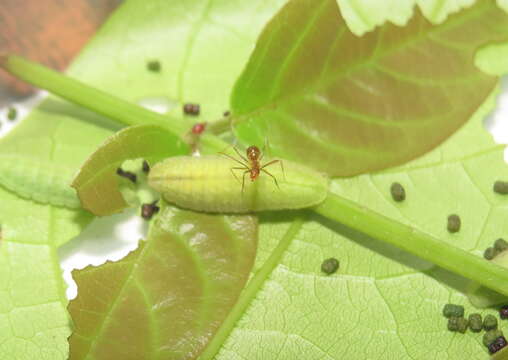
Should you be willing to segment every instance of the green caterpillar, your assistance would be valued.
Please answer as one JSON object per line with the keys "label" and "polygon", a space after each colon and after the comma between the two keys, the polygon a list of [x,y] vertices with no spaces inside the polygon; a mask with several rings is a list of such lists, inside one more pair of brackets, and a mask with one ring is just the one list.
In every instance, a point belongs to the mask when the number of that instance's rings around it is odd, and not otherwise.
{"label": "green caterpillar", "polygon": [[306,208],[320,203],[327,197],[329,180],[326,176],[300,164],[284,160],[283,169],[276,166],[270,168],[270,173],[273,177],[261,170],[253,181],[247,180],[242,189],[242,178],[248,171],[237,168],[238,177],[234,175],[232,170],[237,164],[230,159],[215,155],[197,157],[183,156],[172,157],[154,165],[149,174],[148,182],[151,187],[161,193],[162,197],[167,201],[183,208],[208,212],[245,213],[257,211]]}

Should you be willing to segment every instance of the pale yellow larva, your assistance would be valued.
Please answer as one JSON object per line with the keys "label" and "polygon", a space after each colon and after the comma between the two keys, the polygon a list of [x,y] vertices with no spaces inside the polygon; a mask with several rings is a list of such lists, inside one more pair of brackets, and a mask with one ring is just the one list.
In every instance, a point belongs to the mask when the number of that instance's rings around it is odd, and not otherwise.
{"label": "pale yellow larva", "polygon": [[169,158],[155,165],[150,171],[148,179],[149,185],[160,193],[165,200],[180,207],[200,211],[210,212],[243,213],[256,211],[306,208],[320,203],[327,197],[329,180],[326,176],[300,164],[284,160],[284,173],[278,165],[269,168],[270,173],[276,178],[279,186],[276,185],[272,177],[262,172],[253,182],[246,176],[244,189],[242,192],[242,171],[236,171],[238,179],[233,175],[231,170],[236,164],[230,159],[219,156],[211,155],[201,157],[179,156]]}

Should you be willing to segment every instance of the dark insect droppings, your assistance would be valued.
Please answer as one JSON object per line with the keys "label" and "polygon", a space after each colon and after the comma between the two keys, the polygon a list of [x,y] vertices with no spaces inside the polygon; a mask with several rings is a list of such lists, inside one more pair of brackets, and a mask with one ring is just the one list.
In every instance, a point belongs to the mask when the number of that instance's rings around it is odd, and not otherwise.
{"label": "dark insect droppings", "polygon": [[489,352],[491,354],[493,354],[497,352],[503,348],[507,345],[507,342],[503,335],[497,338],[488,346]]}
{"label": "dark insect droppings", "polygon": [[147,161],[145,160],[143,160],[142,167],[142,171],[146,173],[149,173],[150,169],[150,167]]}
{"label": "dark insect droppings", "polygon": [[392,184],[390,190],[393,200],[399,202],[404,201],[406,197],[405,190],[403,186],[399,183],[396,182]]}
{"label": "dark insect droppings", "polygon": [[443,308],[442,312],[445,317],[449,318],[454,317],[456,318],[463,317],[464,313],[464,307],[460,305],[450,304],[446,304]]}
{"label": "dark insect droppings", "polygon": [[454,332],[458,331],[459,327],[459,318],[457,317],[451,317],[448,319],[448,323],[447,326],[448,330]]}
{"label": "dark insect droppings", "polygon": [[156,205],[157,201],[154,201],[156,202],[145,204],[143,204],[141,208],[141,216],[146,220],[150,220],[154,214],[158,212],[161,209],[157,206]]}
{"label": "dark insect droppings", "polygon": [[447,226],[447,230],[451,233],[455,233],[459,231],[460,231],[461,225],[461,220],[459,216],[455,214],[453,214],[448,216]]}
{"label": "dark insect droppings", "polygon": [[183,112],[188,115],[192,115],[195,116],[199,115],[200,111],[200,106],[199,104],[187,103],[183,105]]}
{"label": "dark insect droppings", "polygon": [[7,115],[7,119],[11,121],[14,121],[17,117],[17,109],[13,107],[10,107],[8,110]]}
{"label": "dark insect droppings", "polygon": [[230,111],[225,111],[223,114],[224,117],[228,117],[230,115]]}
{"label": "dark insect droppings", "polygon": [[499,194],[504,195],[508,194],[508,182],[498,180],[498,181],[495,182],[493,186],[493,191]]}
{"label": "dark insect droppings", "polygon": [[321,271],[327,274],[332,274],[336,272],[338,270],[339,266],[339,262],[337,259],[333,258],[329,258],[329,259],[324,260],[321,265]]}
{"label": "dark insect droppings", "polygon": [[478,313],[474,313],[469,315],[469,326],[472,332],[479,332],[481,331],[483,327],[482,318],[480,314]]}
{"label": "dark insect droppings", "polygon": [[498,238],[494,243],[494,248],[497,253],[499,253],[508,249],[508,242],[501,238]]}
{"label": "dark insect droppings", "polygon": [[501,319],[508,319],[508,305],[505,305],[500,308],[499,313]]}
{"label": "dark insect droppings", "polygon": [[468,320],[463,317],[459,317],[458,319],[457,317],[457,331],[461,333],[465,333],[467,329],[469,324]]}
{"label": "dark insect droppings", "polygon": [[136,174],[132,173],[133,172],[124,171],[123,169],[119,168],[118,168],[116,172],[119,176],[123,177],[128,179],[134,183],[136,183],[137,178]]}
{"label": "dark insect droppings", "polygon": [[483,321],[483,327],[486,331],[493,330],[497,329],[498,325],[498,322],[496,317],[490,314],[489,314],[487,315],[486,315]]}
{"label": "dark insect droppings", "polygon": [[495,257],[496,253],[495,249],[492,247],[490,247],[485,250],[483,255],[485,259],[490,260],[491,260]]}
{"label": "dark insect droppings", "polygon": [[490,330],[492,331],[487,331],[484,335],[482,340],[484,345],[487,347],[491,344],[498,338],[504,336],[501,330]]}
{"label": "dark insect droppings", "polygon": [[161,65],[159,61],[157,60],[152,60],[147,63],[147,69],[152,72],[160,72],[161,68]]}

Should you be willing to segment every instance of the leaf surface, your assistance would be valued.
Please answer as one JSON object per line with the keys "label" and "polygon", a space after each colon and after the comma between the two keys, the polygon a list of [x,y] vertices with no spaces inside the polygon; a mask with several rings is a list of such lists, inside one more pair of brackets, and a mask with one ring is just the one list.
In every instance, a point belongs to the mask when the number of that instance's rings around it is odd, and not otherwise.
{"label": "leaf surface", "polygon": [[[439,282],[424,274],[414,273],[414,269],[427,269],[429,264],[416,262],[395,250],[385,251],[382,246],[369,248],[375,241],[351,242],[352,235],[340,237],[341,229],[325,228],[318,218],[306,224],[283,259],[282,263],[266,282],[226,343],[219,358],[230,359],[264,359],[274,357],[293,359],[305,355],[340,359],[349,354],[356,358],[355,344],[371,357],[400,358],[410,353],[414,358],[429,359],[427,355],[437,353],[437,358],[454,359],[470,350],[471,358],[484,359],[485,355],[478,338],[471,333],[462,337],[445,332],[439,313],[443,301],[465,302],[461,294],[450,288],[441,277]],[[146,6],[146,2],[131,1],[124,3],[70,70],[71,75],[131,101],[141,101],[146,97],[161,96],[167,98],[174,114],[181,114],[180,104],[187,101],[198,101],[203,107],[201,120],[211,121],[227,110],[230,87],[241,70],[255,42],[259,30],[283,1],[254,2],[241,0],[193,1],[155,1]],[[68,333],[68,328],[62,325],[61,317],[36,306],[37,311],[29,311],[20,323],[24,329],[35,329],[40,343],[29,342],[30,333],[22,333],[20,339],[7,330],[3,357],[13,354],[35,359],[58,359],[55,349],[61,349],[63,359],[66,346],[62,340]],[[62,152],[77,170],[82,162],[115,128],[105,124],[95,116],[59,101],[56,107],[37,110],[30,126],[37,133],[36,116],[42,128],[56,116],[72,122],[72,118],[101,123],[102,136],[87,135],[88,150],[77,155],[71,151]],[[288,225],[283,221],[277,222],[277,216],[267,215],[256,270],[260,269]],[[345,263],[345,276],[339,279],[316,276],[321,258],[312,257],[322,252],[322,256],[336,256],[343,261],[345,253],[349,263],[356,266],[353,270]],[[461,158],[463,151],[476,141],[481,130],[476,127],[464,136],[463,141],[448,147],[449,158]],[[27,263],[9,264],[7,271],[27,268],[38,261],[35,253],[28,254],[14,248],[10,257],[25,258]],[[374,291],[374,278],[388,285],[393,276],[395,290],[384,287],[383,295],[393,306],[393,313],[384,306],[379,292]],[[158,75],[147,73],[145,67],[147,58],[161,58],[164,71]],[[85,138],[76,120],[64,134]],[[337,293],[354,295],[343,309],[337,301]],[[29,290],[23,293],[24,298],[39,304],[38,291]],[[27,207],[18,215],[18,221],[28,225],[23,216],[32,211]],[[502,229],[504,224],[495,219],[491,229]],[[435,152],[429,164],[440,161],[441,153]],[[61,327],[60,338],[46,335]],[[382,309],[373,313],[369,300]],[[483,149],[487,150],[494,144],[481,141]],[[45,313],[53,316],[39,321]],[[502,169],[499,161],[494,169]],[[9,326],[5,319],[3,329]],[[410,276],[403,278],[406,270]],[[406,306],[408,297],[412,302]]]}
{"label": "leaf surface", "polygon": [[70,334],[69,319],[66,311],[67,299],[56,250],[62,244],[78,234],[81,229],[91,220],[91,216],[83,211],[73,210],[44,205],[20,198],[0,187],[0,221],[1,225],[0,248],[0,359],[28,359],[67,360],[68,349],[67,338]]}
{"label": "leaf surface", "polygon": [[359,38],[350,32],[340,14],[335,0],[293,0],[286,5],[264,30],[244,72],[236,83],[231,102],[234,116],[238,122],[237,134],[244,143],[262,145],[267,137],[274,153],[285,158],[302,162],[335,176],[349,176],[394,166],[415,158],[434,148],[463,125],[495,86],[497,78],[481,72],[474,64],[474,53],[484,44],[508,39],[508,15],[497,6],[493,0],[481,1],[476,5],[449,17],[446,22],[434,26],[418,11],[404,28],[387,23],[378,29]]}
{"label": "leaf surface", "polygon": [[474,4],[475,0],[455,0],[451,1],[431,0],[389,0],[381,2],[374,0],[336,0],[346,22],[353,33],[360,36],[387,21],[400,26],[404,26],[414,13],[415,4],[417,5],[424,16],[433,23],[442,23],[452,13],[457,12]]}
{"label": "leaf surface", "polygon": [[89,267],[72,273],[78,285],[78,297],[70,303],[69,309],[75,325],[74,332],[70,339],[71,351],[70,359],[179,359],[192,359],[197,356],[227,314],[245,283],[254,262],[257,238],[257,224],[255,218],[250,216],[214,216],[179,210],[169,207],[163,207],[162,214],[158,216],[150,230],[146,243],[142,242],[137,250],[118,262],[109,262],[99,267]]}
{"label": "leaf surface", "polygon": [[[457,359],[467,353],[469,359],[487,359],[487,351],[482,342],[482,335],[469,332],[462,334],[449,332],[441,310],[445,303],[464,304],[467,314],[479,311],[470,305],[464,293],[469,282],[409,254],[316,216],[311,216],[303,225],[281,257],[280,263],[257,291],[251,292],[250,305],[233,326],[216,359],[267,359],[276,354],[279,359]],[[400,167],[373,174],[333,180],[332,191],[378,212],[428,233],[481,257],[485,248],[492,245],[494,240],[508,234],[506,198],[493,192],[492,185],[495,180],[508,178],[508,168],[503,160],[504,145],[495,144],[483,127],[483,118],[493,106],[493,96],[467,124],[443,144],[425,156]],[[260,239],[254,272],[260,273],[292,221],[269,214],[260,219]],[[322,260],[335,256],[341,262],[338,272],[328,277],[320,271]],[[397,180],[406,188],[406,200],[400,203],[393,201],[390,194],[390,185]],[[461,231],[452,235],[446,231],[447,215],[457,213],[463,221]],[[497,316],[495,309],[479,310],[484,316],[489,313]],[[501,322],[500,327],[507,332],[508,326]]]}
{"label": "leaf surface", "polygon": [[152,165],[170,156],[183,155],[189,154],[189,148],[184,142],[163,127],[153,125],[142,125],[125,128],[113,135],[92,154],[82,167],[72,183],[73,187],[77,190],[82,206],[96,215],[102,216],[109,215],[124,209],[127,205],[118,187],[120,178],[116,172],[125,160],[142,158]]}
{"label": "leaf surface", "polygon": [[[245,65],[260,32],[266,23],[287,0],[274,0],[259,2],[240,0],[200,0],[172,1],[156,0],[147,5],[141,1],[131,1],[123,3],[104,25],[99,33],[73,65],[71,73],[101,89],[135,103],[156,102],[173,117],[184,118],[189,122],[189,130],[194,121],[210,122],[222,118],[224,112],[229,110],[229,98],[232,86]],[[196,117],[184,116],[182,110],[184,103],[200,103],[200,115]],[[152,60],[160,61],[161,72],[147,71],[147,63]]]}

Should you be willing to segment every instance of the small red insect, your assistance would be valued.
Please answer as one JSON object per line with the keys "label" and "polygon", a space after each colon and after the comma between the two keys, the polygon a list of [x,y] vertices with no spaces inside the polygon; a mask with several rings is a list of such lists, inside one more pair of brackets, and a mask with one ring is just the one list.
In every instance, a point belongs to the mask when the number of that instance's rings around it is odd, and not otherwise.
{"label": "small red insect", "polygon": [[238,155],[243,161],[237,159],[230,155],[223,152],[219,153],[237,162],[243,166],[241,167],[235,167],[231,168],[231,172],[235,178],[239,181],[239,180],[233,170],[244,170],[242,180],[242,192],[243,194],[245,183],[245,176],[249,174],[251,181],[255,181],[259,176],[260,173],[263,172],[272,177],[277,187],[279,187],[277,180],[274,175],[264,169],[268,166],[276,163],[280,163],[283,174],[284,170],[282,161],[277,159],[268,162],[268,163],[261,165],[260,161],[262,160],[264,153],[261,152],[258,147],[253,145],[247,148],[245,157],[239,152],[237,148],[233,147],[233,148]]}
{"label": "small red insect", "polygon": [[196,123],[192,128],[191,130],[192,134],[199,135],[203,133],[205,131],[207,123]]}

